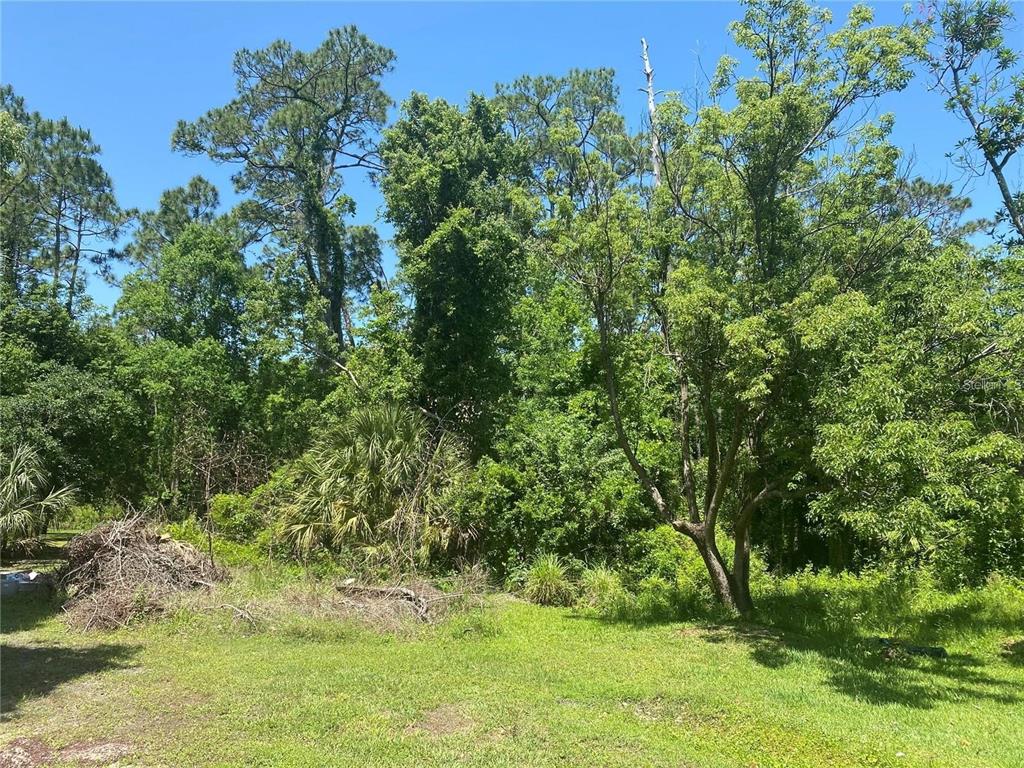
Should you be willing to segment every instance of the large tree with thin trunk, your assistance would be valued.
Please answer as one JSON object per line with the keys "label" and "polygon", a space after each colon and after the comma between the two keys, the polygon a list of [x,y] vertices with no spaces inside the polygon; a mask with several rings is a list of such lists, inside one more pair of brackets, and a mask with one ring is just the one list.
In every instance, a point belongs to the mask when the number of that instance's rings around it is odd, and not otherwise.
{"label": "large tree with thin trunk", "polygon": [[[789,0],[750,2],[743,20],[732,25],[734,37],[758,66],[754,73],[740,76],[736,60],[724,59],[715,74],[705,106],[690,117],[676,99],[656,107],[650,62],[645,62],[652,122],[647,137],[588,137],[582,130],[601,120],[578,122],[567,109],[550,133],[572,165],[577,182],[556,193],[548,233],[555,261],[588,298],[607,398],[607,413],[620,448],[658,516],[693,541],[705,562],[718,600],[744,614],[753,609],[749,583],[753,521],[766,504],[822,492],[826,483],[813,458],[815,426],[811,404],[818,375],[801,350],[794,324],[817,300],[817,280],[835,281],[845,290],[871,290],[920,237],[921,228],[902,213],[895,151],[884,139],[890,121],[862,123],[863,107],[879,95],[904,87],[910,76],[906,61],[921,48],[921,35],[907,27],[872,26],[870,9],[856,8],[845,25],[831,32],[829,14]],[[628,178],[623,172],[638,153],[647,153],[648,162]],[[733,550],[729,557],[720,550],[720,530],[728,523]],[[665,466],[665,443],[673,445],[675,471]]]}
{"label": "large tree with thin trunk", "polygon": [[376,139],[391,103],[381,86],[381,78],[391,70],[394,54],[350,26],[330,31],[326,40],[313,51],[298,51],[285,41],[277,41],[262,50],[240,50],[234,58],[237,96],[227,104],[212,110],[194,122],[180,122],[173,135],[173,146],[186,153],[206,153],[215,161],[239,166],[232,179],[237,191],[252,195],[239,209],[239,216],[261,231],[272,234],[294,257],[327,327],[342,350],[352,342],[350,301],[355,282],[366,273],[365,260],[380,252],[375,235],[363,229],[354,231],[345,225],[355,206],[342,192],[343,173],[348,169],[377,169]]}

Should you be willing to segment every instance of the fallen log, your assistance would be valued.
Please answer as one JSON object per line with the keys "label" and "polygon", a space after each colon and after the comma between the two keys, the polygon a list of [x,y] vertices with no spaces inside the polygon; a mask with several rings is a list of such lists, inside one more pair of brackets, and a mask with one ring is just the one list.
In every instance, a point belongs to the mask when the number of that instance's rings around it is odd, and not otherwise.
{"label": "fallen log", "polygon": [[429,607],[432,599],[409,588],[398,586],[383,587],[359,585],[349,581],[336,584],[336,589],[345,596],[375,600],[399,600],[409,603],[417,617],[424,622],[429,621]]}

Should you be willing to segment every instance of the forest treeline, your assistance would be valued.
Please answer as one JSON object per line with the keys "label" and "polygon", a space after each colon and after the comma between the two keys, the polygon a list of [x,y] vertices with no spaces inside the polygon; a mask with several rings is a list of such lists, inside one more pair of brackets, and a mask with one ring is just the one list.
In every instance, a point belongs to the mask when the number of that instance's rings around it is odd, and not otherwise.
{"label": "forest treeline", "polygon": [[[698,92],[672,92],[643,47],[646,100],[623,105],[611,70],[574,70],[562,76],[527,76],[456,104],[415,92],[388,122],[392,102],[383,85],[397,57],[352,27],[331,30],[318,48],[301,52],[285,41],[235,54],[236,95],[177,125],[173,149],[230,166],[240,203],[225,212],[213,185],[201,177],[163,193],[156,211],[123,209],[89,130],[35,113],[9,86],[2,89],[2,300],[0,408],[5,546],[45,528],[74,492],[75,503],[189,520],[289,559],[360,558],[404,570],[480,560],[501,578],[546,554],[570,562],[637,567],[666,536],[698,553],[715,597],[742,613],[751,610],[751,570],[929,568],[950,587],[980,583],[994,572],[1024,577],[1024,201],[1014,163],[1024,139],[1024,92],[1010,4],[991,0],[949,3],[899,25],[879,25],[862,5],[842,21],[799,0],[754,0],[730,28],[741,58],[723,58]],[[993,180],[1002,200],[984,221],[966,217],[971,204],[946,183],[919,178],[889,135],[899,115],[877,114],[878,98],[928,85],[964,125],[950,163]],[[386,274],[371,211],[357,210],[343,182],[367,173],[381,189],[398,259],[397,274]],[[118,281],[121,295],[110,313],[94,305],[86,289],[87,272]],[[645,104],[648,120],[637,130],[622,115]]]}

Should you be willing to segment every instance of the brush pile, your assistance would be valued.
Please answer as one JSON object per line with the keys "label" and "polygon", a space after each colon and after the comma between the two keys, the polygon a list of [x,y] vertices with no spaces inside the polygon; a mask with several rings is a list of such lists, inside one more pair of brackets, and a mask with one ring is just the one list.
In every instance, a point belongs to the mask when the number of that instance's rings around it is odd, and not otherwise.
{"label": "brush pile", "polygon": [[68,562],[58,576],[58,582],[68,595],[64,608],[70,625],[82,629],[111,629],[125,626],[137,619],[165,611],[172,597],[184,591],[209,587],[225,578],[225,572],[216,566],[209,557],[192,546],[159,534],[149,522],[140,517],[103,524],[72,539],[66,547]]}

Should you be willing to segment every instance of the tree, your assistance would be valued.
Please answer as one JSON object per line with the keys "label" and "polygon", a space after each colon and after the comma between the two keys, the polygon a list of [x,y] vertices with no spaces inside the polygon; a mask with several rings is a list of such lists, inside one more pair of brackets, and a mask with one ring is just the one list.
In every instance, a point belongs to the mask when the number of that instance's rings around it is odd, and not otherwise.
{"label": "tree", "polygon": [[595,167],[588,160],[588,155],[608,162],[608,170],[622,180],[632,178],[642,167],[642,159],[626,134],[625,121],[617,111],[618,91],[612,70],[604,69],[572,70],[565,76],[523,77],[510,84],[497,86],[496,106],[504,112],[506,130],[525,147],[525,158],[532,168],[532,189],[542,200],[549,216],[554,216],[556,200],[568,197],[580,200],[585,193]]}
{"label": "tree", "polygon": [[22,272],[27,271],[36,279],[39,274],[49,277],[48,294],[56,300],[62,297],[66,312],[72,313],[83,286],[82,264],[85,259],[105,275],[119,254],[108,246],[117,238],[126,217],[117,204],[111,180],[98,160],[100,149],[87,130],[73,126],[67,119],[51,120],[25,110],[24,102],[5,86],[1,99],[7,114],[19,125],[24,135],[20,152],[19,171],[4,193],[5,230],[9,227],[3,244],[6,281],[15,294],[21,292]]}
{"label": "tree", "polygon": [[351,327],[346,340],[346,319],[351,313],[348,292],[358,286],[358,276],[380,251],[376,238],[369,230],[349,231],[344,219],[355,211],[351,200],[342,194],[342,172],[354,168],[376,168],[374,136],[384,122],[390,102],[379,80],[391,70],[394,53],[368,39],[353,26],[330,31],[326,40],[312,52],[295,51],[286,41],[276,41],[263,50],[239,50],[234,61],[238,96],[226,105],[212,110],[193,123],[179,122],[172,139],[175,149],[193,154],[204,152],[216,161],[241,166],[232,178],[237,191],[254,195],[239,208],[238,215],[259,230],[274,234],[296,258],[310,290],[319,300],[320,314],[341,350],[351,341]]}
{"label": "tree", "polygon": [[512,308],[521,291],[532,212],[528,199],[515,184],[525,170],[520,150],[503,130],[500,113],[482,97],[473,96],[465,109],[416,94],[403,105],[403,116],[386,134],[380,150],[385,172],[381,183],[387,206],[387,217],[395,226],[401,266],[414,303],[411,331],[414,351],[421,364],[420,396],[423,405],[443,418],[452,418],[474,437],[476,451],[485,450],[498,399],[509,388],[508,367],[501,354],[510,337]]}
{"label": "tree", "polygon": [[214,339],[203,338],[190,345],[181,345],[165,339],[158,339],[137,348],[125,363],[120,372],[141,402],[148,433],[146,458],[148,465],[148,489],[157,502],[178,515],[204,509],[214,493],[247,491],[265,479],[261,462],[251,449],[251,438],[244,428],[244,412],[248,397],[246,382],[237,375],[237,367],[226,349]]}
{"label": "tree", "polygon": [[29,138],[34,122],[39,118],[28,113],[22,98],[16,95],[10,86],[3,86],[0,90],[3,126],[3,183],[0,199],[0,252],[3,262],[2,277],[6,293],[14,297],[21,293],[28,276],[30,255],[41,243],[41,230],[36,212],[37,180],[32,173]]}
{"label": "tree", "polygon": [[[1024,145],[1024,71],[1014,71],[1020,56],[1006,44],[1005,37],[1013,22],[1011,4],[1000,0],[953,0],[943,5],[936,17],[937,45],[927,59],[936,87],[947,97],[946,108],[968,122],[972,136],[959,144],[964,165],[979,174],[987,167],[996,182],[1004,205],[996,218],[1009,225],[1018,241],[1024,242],[1024,193],[1011,187],[1008,165]],[[981,165],[972,158],[971,147],[981,155]]]}
{"label": "tree", "polygon": [[215,186],[201,176],[194,176],[186,186],[167,190],[161,194],[158,210],[135,214],[138,222],[133,241],[126,250],[128,257],[138,265],[153,271],[159,269],[159,258],[162,250],[176,240],[191,223],[212,224],[219,204],[219,194]]}
{"label": "tree", "polygon": [[209,225],[191,223],[178,233],[175,239],[162,249],[162,254],[151,266],[152,272],[141,270],[125,277],[116,310],[121,317],[123,326],[142,339],[161,338],[183,345],[190,345],[201,339],[214,339],[239,358],[242,354],[244,345],[242,316],[251,278],[241,253],[232,238]]}
{"label": "tree", "polygon": [[139,488],[142,436],[138,407],[115,373],[120,364],[123,350],[114,334],[101,325],[83,328],[57,302],[37,297],[24,297],[21,301],[7,303],[0,312],[0,359],[4,360],[0,377],[0,450],[11,451],[18,445],[28,445],[38,456],[48,477],[56,484],[77,486],[80,498],[87,501],[131,494]]}
{"label": "tree", "polygon": [[102,270],[115,255],[110,251],[102,249],[102,243],[115,239],[121,222],[121,213],[113,197],[112,182],[96,158],[100,151],[88,131],[72,126],[65,118],[57,121],[44,120],[38,123],[34,135],[35,168],[38,175],[38,210],[43,227],[51,232],[49,280],[51,296],[56,299],[64,292],[67,312],[72,312],[75,297],[81,288],[79,269],[84,255]]}
{"label": "tree", "polygon": [[994,570],[1019,574],[1024,555],[1024,474],[1024,441],[1020,427],[1024,404],[1020,384],[1024,379],[1024,337],[1021,326],[1020,257],[998,258],[960,243],[948,245],[908,265],[895,287],[873,301],[860,292],[834,293],[803,316],[797,327],[802,347],[825,375],[809,407],[818,413],[818,433],[814,450],[816,462],[838,481],[812,502],[811,511],[828,528],[843,526],[859,537],[859,551],[880,553],[888,560],[910,566],[934,563],[940,576],[950,584],[978,584]]}
{"label": "tree", "polygon": [[25,154],[26,129],[8,111],[2,111],[0,115],[0,205],[4,204],[24,180],[24,176],[21,172]]}
{"label": "tree", "polygon": [[[567,192],[557,200],[549,231],[555,261],[581,288],[591,305],[610,418],[620,449],[658,516],[694,542],[706,565],[718,600],[746,615],[752,608],[749,586],[751,538],[756,512],[766,504],[817,493],[824,478],[810,457],[815,428],[801,403],[816,375],[792,341],[795,304],[816,277],[835,273],[848,287],[874,285],[903,254],[914,225],[891,213],[884,197],[895,184],[895,152],[884,140],[888,121],[857,128],[856,105],[907,84],[907,60],[920,49],[921,35],[905,27],[872,27],[870,10],[858,6],[842,28],[827,34],[828,14],[797,2],[749,2],[744,20],[733,25],[733,36],[759,66],[757,76],[739,77],[735,60],[723,59],[712,82],[711,102],[689,123],[679,102],[669,101],[652,115],[653,142],[619,140],[619,147],[654,147],[647,169],[657,166],[660,183],[650,194],[616,171],[621,162],[615,154],[587,151],[578,127],[569,124],[562,140],[565,153],[574,153],[585,180],[582,196]],[[718,525],[729,520],[734,545],[731,559],[719,552]],[[671,463],[659,446],[668,439],[675,448]],[[854,148],[844,156],[835,152],[840,139]],[[720,100],[727,91],[736,105],[726,110]],[[649,368],[644,381],[636,376],[639,365]]]}

